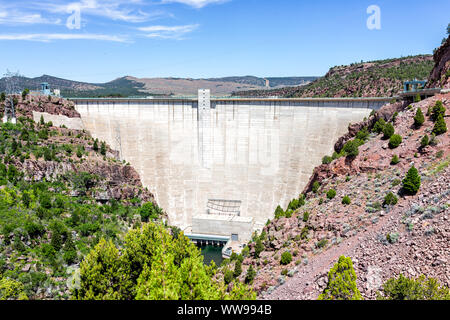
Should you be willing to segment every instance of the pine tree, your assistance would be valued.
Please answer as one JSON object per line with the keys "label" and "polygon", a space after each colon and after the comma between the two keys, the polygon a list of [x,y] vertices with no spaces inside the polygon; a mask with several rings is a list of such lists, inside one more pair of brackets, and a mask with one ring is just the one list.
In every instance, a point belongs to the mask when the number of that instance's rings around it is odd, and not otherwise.
{"label": "pine tree", "polygon": [[416,114],[414,118],[414,123],[417,128],[422,126],[425,120],[425,118],[422,112],[421,108],[418,108]]}
{"label": "pine tree", "polygon": [[95,139],[93,146],[93,150],[96,152],[98,152],[99,148],[98,147],[98,139]]}
{"label": "pine tree", "polygon": [[105,142],[102,142],[101,145],[100,153],[104,156],[106,155],[106,146]]}
{"label": "pine tree", "polygon": [[264,245],[262,243],[261,239],[257,239],[255,247],[255,255],[254,253],[255,258],[259,258],[261,253],[264,249]]}
{"label": "pine tree", "polygon": [[64,244],[63,249],[64,252],[63,257],[66,262],[66,263],[70,264],[74,263],[77,259],[77,252],[76,247],[72,239],[71,233],[68,233],[68,235],[66,239]]}
{"label": "pine tree", "polygon": [[425,135],[421,140],[421,147],[423,148],[429,145],[429,139],[428,135]]}
{"label": "pine tree", "polygon": [[445,107],[443,105],[442,101],[438,100],[435,105],[432,109],[432,113],[431,116],[432,120],[436,122],[439,116],[440,115],[444,116],[446,111]]}
{"label": "pine tree", "polygon": [[385,139],[389,139],[395,132],[395,130],[391,123],[387,123],[384,127],[382,131],[383,131],[384,136],[382,137]]}
{"label": "pine tree", "polygon": [[344,256],[341,256],[336,264],[331,269],[328,274],[328,282],[327,286],[319,297],[318,300],[362,300],[362,297],[356,285],[356,274],[353,268],[352,259]]}
{"label": "pine tree", "polygon": [[439,114],[434,127],[432,133],[436,135],[440,135],[446,132],[447,132],[447,128],[446,123],[442,115],[443,114]]}
{"label": "pine tree", "polygon": [[406,176],[403,181],[403,188],[406,192],[408,194],[413,195],[417,193],[420,187],[421,182],[421,178],[419,174],[417,169],[413,165],[408,171]]}
{"label": "pine tree", "polygon": [[245,283],[247,284],[251,283],[254,279],[256,275],[256,271],[254,270],[252,265],[251,264],[247,271],[247,273],[245,279]]}
{"label": "pine tree", "polygon": [[242,272],[242,264],[240,260],[237,260],[235,264],[235,268],[234,271],[233,276],[236,278],[240,276]]}
{"label": "pine tree", "polygon": [[62,245],[62,236],[60,231],[58,228],[54,228],[54,230],[52,231],[51,242],[51,246],[56,250],[54,251],[58,251],[61,249]]}

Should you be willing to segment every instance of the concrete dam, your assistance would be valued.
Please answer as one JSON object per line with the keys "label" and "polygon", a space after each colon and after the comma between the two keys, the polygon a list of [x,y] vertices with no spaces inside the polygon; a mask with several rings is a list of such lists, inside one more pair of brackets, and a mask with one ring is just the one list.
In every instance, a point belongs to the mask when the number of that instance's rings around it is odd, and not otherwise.
{"label": "concrete dam", "polygon": [[262,228],[273,215],[275,208],[280,204],[284,209],[292,199],[298,197],[308,180],[315,166],[319,165],[323,156],[332,153],[334,144],[338,137],[346,133],[349,123],[361,121],[371,113],[372,109],[379,109],[389,99],[210,99],[208,91],[200,91],[198,99],[71,99],[81,115],[82,126],[91,133],[94,138],[105,141],[139,172],[143,183],[154,195],[159,205],[168,213],[171,224],[179,227],[188,234],[210,234],[224,236],[232,234],[241,241],[247,241],[254,230]]}

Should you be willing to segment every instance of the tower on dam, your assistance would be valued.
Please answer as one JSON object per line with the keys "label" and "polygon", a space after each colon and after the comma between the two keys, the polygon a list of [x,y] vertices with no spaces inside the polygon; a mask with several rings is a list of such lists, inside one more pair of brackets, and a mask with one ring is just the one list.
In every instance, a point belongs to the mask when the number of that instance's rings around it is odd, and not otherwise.
{"label": "tower on dam", "polygon": [[[377,109],[385,102],[370,100],[326,100],[314,101],[282,99],[211,99],[209,91],[200,90],[198,99],[75,99],[76,109],[81,115],[83,125],[94,137],[107,142],[113,149],[122,151],[120,157],[130,163],[139,172],[144,184],[155,196],[158,203],[169,215],[170,223],[177,226],[187,233],[199,232],[219,235],[239,229],[239,240],[246,241],[254,230],[261,229],[268,219],[272,219],[275,208],[279,205],[286,207],[291,200],[299,196],[307,182],[315,166],[319,165],[323,156],[331,153],[336,139],[347,132],[349,123],[360,121],[371,113],[371,108]],[[217,199],[239,203],[239,214],[221,214],[213,211],[207,212],[210,201]],[[245,228],[252,229],[244,233]]]}

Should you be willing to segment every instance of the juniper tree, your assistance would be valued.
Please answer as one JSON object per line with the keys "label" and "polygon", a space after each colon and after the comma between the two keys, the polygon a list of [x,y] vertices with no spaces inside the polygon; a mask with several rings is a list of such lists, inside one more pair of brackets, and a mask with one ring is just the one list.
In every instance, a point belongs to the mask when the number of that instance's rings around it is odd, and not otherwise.
{"label": "juniper tree", "polygon": [[408,171],[406,176],[403,181],[403,187],[404,191],[408,194],[413,195],[417,193],[420,187],[421,182],[421,178],[419,174],[417,169],[413,165]]}
{"label": "juniper tree", "polygon": [[400,135],[396,134],[395,134],[391,136],[389,142],[389,147],[392,149],[394,149],[398,147],[402,142],[402,137]]}
{"label": "juniper tree", "polygon": [[356,274],[353,268],[352,259],[344,256],[341,256],[338,261],[331,269],[328,274],[328,281],[327,286],[324,290],[322,294],[317,298],[320,300],[362,300],[362,297],[356,285]]}
{"label": "juniper tree", "polygon": [[416,114],[414,118],[414,123],[416,127],[421,127],[423,124],[425,120],[425,118],[422,112],[421,108],[418,108]]}
{"label": "juniper tree", "polygon": [[102,142],[101,145],[100,153],[104,156],[106,155],[106,146],[105,142]]}
{"label": "juniper tree", "polygon": [[443,133],[447,132],[447,128],[446,123],[442,115],[443,114],[439,114],[432,132],[433,134],[438,135],[445,134]]}
{"label": "juniper tree", "polygon": [[254,279],[256,275],[256,271],[254,270],[252,265],[251,264],[247,271],[246,277],[245,278],[245,282],[246,284],[250,284]]}
{"label": "juniper tree", "polygon": [[255,246],[255,252],[254,254],[255,258],[259,258],[261,253],[264,249],[264,245],[262,243],[261,239],[257,239]]}
{"label": "juniper tree", "polygon": [[442,101],[438,100],[439,101],[436,101],[435,105],[432,109],[431,118],[435,123],[438,119],[440,114],[441,115],[444,116],[446,111],[445,107],[443,105]]}
{"label": "juniper tree", "polygon": [[421,140],[421,147],[423,148],[429,145],[429,139],[428,135],[425,135]]}
{"label": "juniper tree", "polygon": [[359,150],[358,149],[359,145],[357,141],[355,140],[351,140],[345,144],[343,149],[349,158],[350,157],[354,158],[355,157],[359,154]]}
{"label": "juniper tree", "polygon": [[98,147],[98,139],[95,139],[93,146],[93,150],[96,152],[98,152],[99,148]]}
{"label": "juniper tree", "polygon": [[382,137],[385,139],[389,139],[395,132],[395,130],[391,123],[387,123],[383,128],[382,133],[383,131],[384,136]]}
{"label": "juniper tree", "polygon": [[401,273],[398,278],[391,278],[383,284],[381,292],[377,293],[377,299],[380,300],[450,300],[450,290],[445,286],[440,284],[436,279],[432,278],[426,279],[423,275],[416,279],[405,278]]}

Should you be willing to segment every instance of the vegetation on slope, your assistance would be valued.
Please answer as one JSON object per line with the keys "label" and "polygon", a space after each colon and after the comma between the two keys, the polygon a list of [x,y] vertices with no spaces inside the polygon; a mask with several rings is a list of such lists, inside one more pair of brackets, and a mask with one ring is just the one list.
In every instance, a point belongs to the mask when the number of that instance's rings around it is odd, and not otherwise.
{"label": "vegetation on slope", "polygon": [[264,91],[248,91],[236,93],[234,95],[249,96],[270,96],[293,97],[360,97],[393,96],[397,95],[399,91],[403,90],[403,81],[407,80],[418,79],[427,79],[434,65],[434,63],[431,55],[420,55],[416,56],[394,59],[390,59],[367,62],[355,63],[348,66],[338,66],[333,68],[323,77],[305,86]]}
{"label": "vegetation on slope", "polygon": [[[433,278],[426,278],[422,275],[416,279],[406,277],[401,274],[398,277],[390,278],[382,285],[382,289],[377,294],[377,300],[450,300],[450,289],[444,285],[440,284],[438,280]],[[354,270],[351,258],[343,256],[341,256],[338,261],[330,270],[328,274],[328,283],[322,294],[317,298],[320,300],[363,300],[357,287],[356,280],[356,274]]]}

